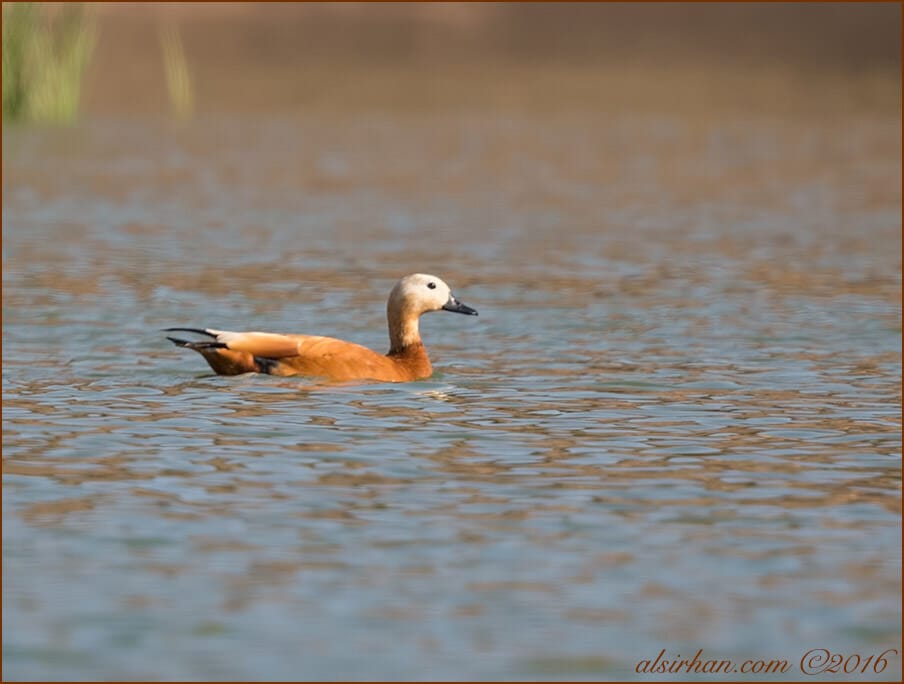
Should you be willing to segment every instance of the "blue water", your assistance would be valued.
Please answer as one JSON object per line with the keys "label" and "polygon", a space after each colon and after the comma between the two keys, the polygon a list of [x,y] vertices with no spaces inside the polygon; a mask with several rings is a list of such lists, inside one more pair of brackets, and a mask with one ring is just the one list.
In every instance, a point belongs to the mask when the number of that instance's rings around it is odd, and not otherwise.
{"label": "blue water", "polygon": [[[682,119],[545,115],[484,113],[474,117],[339,114],[323,118],[213,118],[179,129],[154,121],[91,122],[66,130],[3,130],[3,673],[5,679],[633,679],[638,662],[657,655],[789,661],[783,678],[801,679],[800,658],[813,647],[864,658],[901,645],[901,285],[900,120],[778,121],[739,114],[702,131]],[[328,386],[306,379],[212,376],[201,358],[167,343],[158,329],[176,324],[333,335],[385,350],[385,298],[397,277],[416,270],[441,275],[480,317],[429,314],[421,325],[436,373],[423,383]],[[900,654],[890,654],[887,669],[857,678],[900,679]]]}

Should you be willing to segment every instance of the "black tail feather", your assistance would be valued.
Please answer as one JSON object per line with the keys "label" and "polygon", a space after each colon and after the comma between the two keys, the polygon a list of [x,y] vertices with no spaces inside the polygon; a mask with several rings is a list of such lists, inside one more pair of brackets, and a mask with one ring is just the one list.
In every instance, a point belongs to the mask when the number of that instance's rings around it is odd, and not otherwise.
{"label": "black tail feather", "polygon": [[165,338],[172,342],[179,347],[184,347],[196,350],[222,348],[227,348],[226,344],[218,342],[209,342],[205,341],[199,342],[194,342],[168,336]]}
{"label": "black tail feather", "polygon": [[208,336],[209,337],[214,338],[217,336],[204,329],[193,328],[183,327],[171,327],[162,329],[162,331],[169,332],[179,331],[182,332],[191,332],[196,334]]}
{"label": "black tail feather", "polygon": [[168,336],[166,336],[166,340],[167,339],[172,342],[176,345],[182,347],[189,347],[192,343],[186,340],[181,339]]}

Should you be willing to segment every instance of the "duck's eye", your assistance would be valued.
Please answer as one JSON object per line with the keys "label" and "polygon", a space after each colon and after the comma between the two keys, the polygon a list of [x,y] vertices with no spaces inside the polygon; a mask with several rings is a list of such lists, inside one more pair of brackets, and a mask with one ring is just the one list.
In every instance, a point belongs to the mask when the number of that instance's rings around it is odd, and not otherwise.
{"label": "duck's eye", "polygon": [[430,289],[435,289],[436,287],[436,283],[434,282],[430,282],[426,285]]}

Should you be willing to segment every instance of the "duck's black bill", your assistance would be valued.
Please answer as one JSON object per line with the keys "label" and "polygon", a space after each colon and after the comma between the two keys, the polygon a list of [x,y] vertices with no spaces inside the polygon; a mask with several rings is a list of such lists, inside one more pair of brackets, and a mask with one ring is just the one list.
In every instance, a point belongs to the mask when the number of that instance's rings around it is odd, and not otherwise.
{"label": "duck's black bill", "polygon": [[447,303],[442,308],[446,311],[470,315],[478,315],[478,312],[474,309],[461,303],[453,297],[450,297]]}

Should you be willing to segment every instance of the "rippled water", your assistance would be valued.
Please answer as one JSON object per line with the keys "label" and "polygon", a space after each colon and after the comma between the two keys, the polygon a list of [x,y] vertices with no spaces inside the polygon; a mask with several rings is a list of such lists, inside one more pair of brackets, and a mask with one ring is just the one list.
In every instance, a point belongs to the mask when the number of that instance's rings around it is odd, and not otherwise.
{"label": "rippled water", "polygon": [[[637,661],[659,653],[787,660],[794,666],[813,647],[863,657],[899,646],[901,634],[901,118],[778,118],[739,114],[717,118],[503,110],[443,115],[437,112],[207,118],[185,129],[153,121],[97,121],[72,130],[3,130],[3,558],[4,678],[290,679],[633,678]],[[327,334],[386,349],[385,298],[396,278],[414,270],[440,274],[480,318],[430,314],[421,327],[437,373],[425,382],[329,386],[302,379],[211,376],[200,356],[172,347],[157,330],[175,324]],[[886,672],[868,677],[900,678],[900,656],[890,655]]]}

